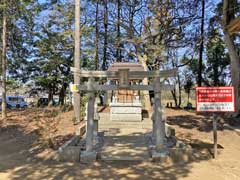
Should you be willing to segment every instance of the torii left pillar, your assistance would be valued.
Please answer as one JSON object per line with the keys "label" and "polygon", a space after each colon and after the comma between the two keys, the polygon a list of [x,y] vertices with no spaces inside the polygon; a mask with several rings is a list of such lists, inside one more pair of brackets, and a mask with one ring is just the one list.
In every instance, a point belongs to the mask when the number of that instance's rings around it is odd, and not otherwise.
{"label": "torii left pillar", "polygon": [[[87,123],[86,140],[86,151],[82,152],[81,154],[80,161],[83,162],[91,162],[96,160],[96,152],[94,148],[94,112],[95,96],[94,91],[89,91],[88,93],[88,97],[87,114]],[[88,83],[88,89],[93,89],[92,84],[93,86],[94,82],[93,78],[89,78]]]}
{"label": "torii left pillar", "polygon": [[153,114],[154,122],[153,126],[154,125],[153,129],[154,131],[153,135],[156,136],[155,139],[155,143],[156,147],[154,151],[153,153],[152,151],[152,158],[155,159],[159,159],[166,157],[167,154],[164,143],[165,135],[165,124],[162,114],[161,97],[161,96],[160,77],[156,77],[154,83],[154,116]]}

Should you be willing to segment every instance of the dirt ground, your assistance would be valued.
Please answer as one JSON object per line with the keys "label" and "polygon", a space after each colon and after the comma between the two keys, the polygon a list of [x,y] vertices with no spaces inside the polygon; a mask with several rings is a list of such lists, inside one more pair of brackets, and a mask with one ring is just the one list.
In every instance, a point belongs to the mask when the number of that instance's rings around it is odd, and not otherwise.
{"label": "dirt ground", "polygon": [[[68,163],[58,162],[53,159],[57,148],[67,139],[73,135],[75,128],[72,121],[72,112],[62,113],[55,109],[48,110],[40,109],[28,109],[23,111],[9,112],[8,120],[0,126],[0,180],[28,180],[57,179],[70,180],[75,179],[92,180],[96,179],[103,180],[149,180],[153,179],[158,180],[200,180],[204,179],[219,180],[240,180],[240,135],[236,132],[220,124],[218,134],[219,153],[217,159],[214,159],[210,156],[203,156],[191,162],[187,163],[170,164],[147,162],[97,162],[92,164]],[[209,117],[182,110],[176,110],[166,109],[167,120],[176,130],[176,136],[186,142],[200,149],[204,148],[211,151],[212,136],[212,123]]]}

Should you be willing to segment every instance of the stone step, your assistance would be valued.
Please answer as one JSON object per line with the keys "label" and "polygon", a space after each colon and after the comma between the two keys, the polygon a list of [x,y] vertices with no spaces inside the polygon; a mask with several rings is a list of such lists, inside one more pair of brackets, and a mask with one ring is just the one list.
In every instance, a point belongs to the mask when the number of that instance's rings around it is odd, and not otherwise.
{"label": "stone step", "polygon": [[130,129],[134,130],[134,128],[136,132],[139,132],[137,131],[142,129],[146,130],[150,130],[153,128],[151,127],[134,126],[131,127],[127,126],[129,127],[123,126],[99,126],[99,131],[102,131],[112,129],[124,129],[122,130],[126,129]]}
{"label": "stone step", "polygon": [[104,145],[101,152],[100,153],[101,160],[106,161],[141,161],[148,160],[150,157],[147,147],[147,145],[145,137],[141,135],[137,136],[130,135],[126,136],[127,135],[121,136],[110,136],[110,135],[104,137]]}
{"label": "stone step", "polygon": [[109,155],[104,154],[100,154],[101,160],[104,161],[145,161],[151,158],[150,157],[149,155],[141,156],[127,156],[119,155],[115,155],[107,154]]}
{"label": "stone step", "polygon": [[118,125],[146,125],[147,127],[147,125],[151,126],[153,124],[150,122],[126,122],[122,121],[124,122],[121,122],[117,121],[119,122],[107,121],[98,121],[98,124],[104,124],[102,125],[107,124],[111,124],[115,125],[113,124]]}
{"label": "stone step", "polygon": [[136,126],[140,125],[138,126],[145,126],[143,125],[148,126],[152,126],[152,124],[150,123],[139,123],[135,122],[137,123],[122,122],[100,122],[99,120],[98,124],[101,125],[123,125],[128,126],[126,125],[132,126],[136,125]]}
{"label": "stone step", "polygon": [[116,128],[123,129],[121,128],[126,129],[126,128],[129,129],[137,129],[135,130],[140,129],[152,129],[152,125],[148,125],[147,123],[147,125],[143,124],[119,124],[121,123],[117,124],[112,124],[108,123],[110,124],[98,124],[98,128],[101,129],[107,129]]}

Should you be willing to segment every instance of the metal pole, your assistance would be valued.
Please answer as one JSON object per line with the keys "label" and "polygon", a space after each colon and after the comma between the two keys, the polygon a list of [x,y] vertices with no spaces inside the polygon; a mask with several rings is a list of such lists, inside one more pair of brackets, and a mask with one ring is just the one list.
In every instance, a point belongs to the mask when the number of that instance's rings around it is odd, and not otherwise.
{"label": "metal pole", "polygon": [[214,158],[218,157],[217,156],[217,116],[214,112],[213,119],[213,132],[214,146]]}

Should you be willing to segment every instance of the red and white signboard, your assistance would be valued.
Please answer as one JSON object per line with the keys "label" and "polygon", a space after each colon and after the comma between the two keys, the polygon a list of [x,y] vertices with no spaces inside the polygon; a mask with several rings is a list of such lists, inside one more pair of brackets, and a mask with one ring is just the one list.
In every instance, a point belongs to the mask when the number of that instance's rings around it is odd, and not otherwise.
{"label": "red and white signboard", "polygon": [[197,87],[196,90],[196,104],[197,112],[235,112],[235,102],[234,91],[234,87]]}

